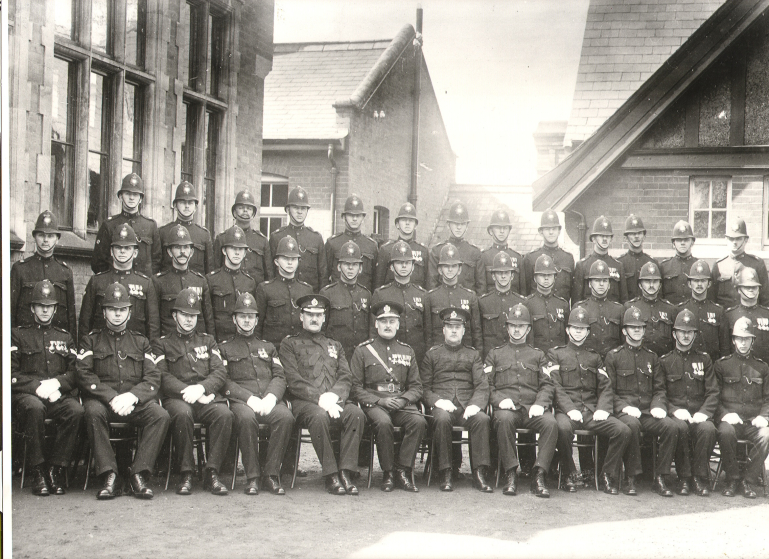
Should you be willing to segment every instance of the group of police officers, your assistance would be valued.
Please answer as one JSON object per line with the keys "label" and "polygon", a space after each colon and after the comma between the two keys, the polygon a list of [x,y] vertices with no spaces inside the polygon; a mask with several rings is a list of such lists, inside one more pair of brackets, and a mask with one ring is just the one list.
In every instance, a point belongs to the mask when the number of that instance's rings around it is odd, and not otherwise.
{"label": "group of police officers", "polygon": [[[493,493],[492,471],[501,479],[505,496],[518,492],[520,429],[536,431],[536,454],[520,458],[532,460],[531,493],[548,498],[546,476],[555,460],[564,478],[563,488],[573,493],[600,466],[599,484],[605,493],[636,495],[643,433],[656,437],[653,489],[661,495],[708,495],[709,461],[717,440],[726,477],[723,495],[755,498],[769,446],[769,282],[763,261],[744,252],[748,237],[745,222],[738,218],[726,233],[730,253],[712,267],[691,255],[695,238],[688,222],[676,223],[671,239],[675,254],[659,263],[642,251],[646,232],[640,217],[629,215],[624,228],[629,251],[617,260],[608,254],[614,233],[609,219],[598,217],[590,233],[593,253],[578,262],[558,245],[562,227],[555,211],[541,216],[542,247],[523,256],[508,245],[512,224],[506,211],[495,211],[488,226],[492,246],[483,251],[464,239],[470,218],[462,202],[452,203],[447,220],[450,238],[429,249],[416,241],[417,216],[413,204],[402,205],[394,222],[400,238],[380,245],[361,232],[366,212],[359,196],[349,196],[343,209],[345,231],[327,240],[304,224],[310,207],[308,193],[298,186],[289,191],[286,210],[290,222],[267,238],[253,224],[260,206],[247,189],[238,193],[231,210],[236,224],[215,237],[193,222],[199,201],[193,184],[179,183],[173,203],[177,219],[161,227],[140,213],[144,187],[139,175],[128,174],[118,193],[123,211],[105,221],[97,234],[91,269],[77,322],[72,271],[53,254],[61,233],[51,211],[42,212],[33,231],[35,254],[14,264],[11,273],[11,378],[13,418],[25,438],[34,495],[65,494],[65,471],[75,456],[81,425],[85,423],[102,500],[120,495],[119,471],[126,473],[125,490],[140,498],[153,498],[148,482],[169,431],[180,476],[177,494],[193,493],[195,422],[208,429],[204,488],[219,496],[229,492],[218,476],[237,440],[247,478],[245,494],[256,495],[261,488],[282,496],[281,464],[295,461],[296,425],[308,429],[329,494],[355,496],[359,450],[366,425],[374,436],[383,476],[381,490],[417,491],[412,470],[423,438],[430,437],[430,464],[443,491],[452,491],[460,459],[452,426],[468,430],[473,487]],[[121,470],[110,441],[110,423],[129,423],[141,428],[130,468]],[[581,477],[571,452],[575,431],[585,429],[601,438],[599,457],[580,448]],[[53,420],[57,432],[46,459],[45,419]],[[750,442],[744,474],[738,462],[738,439]],[[260,424],[269,428],[268,450],[260,452]],[[677,487],[669,487],[672,461],[676,461]]]}

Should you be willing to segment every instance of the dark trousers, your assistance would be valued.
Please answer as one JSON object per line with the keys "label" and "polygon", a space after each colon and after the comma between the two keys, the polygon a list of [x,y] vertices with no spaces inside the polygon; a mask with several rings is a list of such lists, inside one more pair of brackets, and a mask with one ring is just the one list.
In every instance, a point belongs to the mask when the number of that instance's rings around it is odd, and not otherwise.
{"label": "dark trousers", "polygon": [[45,462],[44,452],[45,418],[53,419],[56,429],[56,435],[51,455],[48,462],[52,465],[68,466],[76,445],[79,431],[83,420],[84,412],[82,405],[74,398],[68,395],[63,395],[55,402],[41,399],[35,395],[25,393],[12,395],[12,411],[20,426],[26,440],[27,448],[27,461],[33,468]]}
{"label": "dark trousers", "polygon": [[219,471],[229,445],[233,422],[233,415],[226,402],[212,402],[208,404],[195,403],[189,404],[181,399],[166,398],[162,402],[170,417],[173,441],[178,454],[181,472],[190,472],[195,470],[195,464],[193,451],[194,429],[194,422],[204,423],[207,428],[206,455],[206,467]]}
{"label": "dark trousers", "polygon": [[137,473],[146,471],[152,472],[159,452],[164,442],[170,421],[168,412],[155,400],[137,404],[132,412],[126,416],[121,416],[113,412],[110,407],[95,399],[86,399],[84,402],[85,418],[89,439],[94,457],[96,472],[97,476],[109,471],[119,472],[115,455],[109,440],[110,433],[108,422],[130,423],[142,429],[131,471]]}
{"label": "dark trousers", "polygon": [[572,450],[574,431],[582,429],[592,430],[599,436],[608,438],[608,447],[602,468],[602,473],[608,474],[616,479],[619,474],[622,457],[631,438],[631,431],[629,427],[613,416],[609,416],[606,420],[600,421],[593,420],[593,414],[589,411],[583,411],[583,422],[572,421],[565,413],[555,413],[555,417],[558,427],[558,440],[557,447],[561,456],[562,464],[562,471],[569,473],[576,472]]}
{"label": "dark trousers", "polygon": [[657,419],[648,414],[643,413],[640,419],[621,413],[617,418],[631,429],[631,437],[626,449],[624,456],[626,475],[635,476],[642,473],[640,444],[641,432],[660,437],[657,450],[656,471],[657,475],[669,475],[678,439],[678,429],[674,421],[669,417]]}
{"label": "dark trousers", "polygon": [[[391,471],[396,463],[402,469],[412,468],[421,441],[427,429],[427,423],[425,418],[418,414],[416,406],[410,405],[402,410],[390,412],[378,406],[365,408],[365,413],[371,422],[373,431],[376,435],[377,452],[381,469],[387,471]],[[395,457],[393,430],[395,426],[402,428],[404,432],[397,459]]]}
{"label": "dark trousers", "polygon": [[[344,405],[343,410],[338,419],[332,419],[326,411],[315,403],[297,399],[292,402],[293,412],[297,422],[308,429],[311,435],[312,443],[322,467],[322,475],[327,476],[342,470],[357,471],[358,463],[358,454],[365,423],[365,414],[358,406],[350,403]],[[335,458],[330,431],[332,425],[341,429],[339,465]]]}
{"label": "dark trousers", "polygon": [[737,480],[741,479],[737,454],[737,439],[743,439],[751,441],[754,445],[748,456],[749,464],[745,472],[745,480],[752,484],[758,484],[758,479],[763,473],[763,465],[769,451],[769,427],[758,428],[752,425],[749,420],[743,420],[744,424],[731,425],[721,420],[718,426],[718,440],[722,458],[724,471],[728,480]]}
{"label": "dark trousers", "polygon": [[252,408],[242,402],[231,402],[231,409],[234,416],[234,428],[238,441],[247,478],[252,479],[260,476],[259,450],[258,444],[259,434],[259,425],[269,425],[270,432],[266,455],[264,474],[268,476],[279,476],[281,466],[295,423],[294,417],[283,402],[276,403],[271,412],[265,416],[255,413]]}
{"label": "dark trousers", "polygon": [[438,463],[438,471],[452,467],[452,426],[459,426],[466,427],[469,433],[470,449],[470,460],[473,469],[490,465],[489,437],[490,433],[490,417],[482,411],[467,419],[463,419],[464,408],[458,407],[452,414],[436,406],[432,410],[432,425],[433,433],[432,437],[433,445],[431,452],[435,453]]}
{"label": "dark trousers", "polygon": [[671,416],[678,429],[678,441],[675,454],[676,471],[680,479],[688,478],[694,475],[701,478],[708,478],[708,462],[716,441],[716,428],[712,421],[706,421],[699,423],[690,423]]}
{"label": "dark trousers", "polygon": [[558,436],[558,427],[552,412],[546,412],[542,415],[530,418],[527,411],[521,407],[514,410],[495,409],[493,416],[493,425],[503,469],[506,471],[519,466],[515,443],[516,437],[516,429],[520,428],[527,429],[533,429],[539,433],[537,445],[538,451],[534,465],[548,472],[554,454]]}

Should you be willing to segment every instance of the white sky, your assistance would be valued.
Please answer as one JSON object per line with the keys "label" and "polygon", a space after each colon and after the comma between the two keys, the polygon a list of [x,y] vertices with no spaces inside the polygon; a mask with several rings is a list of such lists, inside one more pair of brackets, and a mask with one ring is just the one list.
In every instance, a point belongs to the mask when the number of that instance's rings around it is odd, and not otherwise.
{"label": "white sky", "polygon": [[[530,184],[536,177],[536,157],[532,135],[540,120],[567,120],[570,112],[589,0],[422,0],[424,53],[453,149],[457,155],[457,183]],[[415,25],[417,2],[408,0],[276,0],[275,42],[332,41],[390,39],[407,23]]]}

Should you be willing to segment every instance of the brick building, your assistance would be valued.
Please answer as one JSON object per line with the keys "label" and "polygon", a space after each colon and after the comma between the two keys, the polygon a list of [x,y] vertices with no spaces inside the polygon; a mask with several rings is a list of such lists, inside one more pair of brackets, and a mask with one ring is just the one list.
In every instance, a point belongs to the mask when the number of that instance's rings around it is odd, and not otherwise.
{"label": "brick building", "polygon": [[571,117],[566,128],[563,146],[568,157],[533,184],[534,210],[541,211],[550,207],[565,212],[568,236],[579,246],[582,217],[589,229],[596,217],[604,213],[615,225],[614,249],[621,249],[623,220],[631,212],[641,215],[648,230],[646,249],[653,255],[671,255],[670,233],[676,220],[691,221],[697,238],[693,255],[713,260],[726,254],[724,238],[727,225],[739,216],[746,220],[750,237],[748,251],[768,257],[769,236],[769,2],[757,0],[698,1],[688,0],[595,0],[590,3]]}
{"label": "brick building", "polygon": [[416,193],[419,222],[418,237],[422,243],[433,230],[455,175],[455,160],[428,72],[414,28],[406,24],[393,40],[354,42],[275,44],[273,70],[265,81],[264,132],[261,227],[266,234],[285,223],[284,203],[289,188],[299,184],[308,190],[312,207],[306,222],[326,237],[345,228],[340,214],[347,196],[355,192],[362,197],[368,214],[363,231],[380,239],[389,239],[395,212],[409,199],[412,171],[412,142],[417,68],[420,63],[418,161]]}
{"label": "brick building", "polygon": [[201,202],[197,217],[199,223],[218,233],[231,223],[230,207],[236,190],[247,186],[257,192],[260,184],[264,79],[272,67],[274,0],[9,0],[6,6],[9,23],[10,219],[9,226],[13,261],[33,251],[31,232],[38,214],[46,208],[57,214],[63,234],[56,254],[68,263],[75,273],[78,305],[90,272],[90,258],[97,230],[103,221],[121,208],[116,195],[123,175],[134,170],[144,178],[146,192],[142,212],[162,225],[172,219],[171,203],[176,185],[185,178],[197,186]]}

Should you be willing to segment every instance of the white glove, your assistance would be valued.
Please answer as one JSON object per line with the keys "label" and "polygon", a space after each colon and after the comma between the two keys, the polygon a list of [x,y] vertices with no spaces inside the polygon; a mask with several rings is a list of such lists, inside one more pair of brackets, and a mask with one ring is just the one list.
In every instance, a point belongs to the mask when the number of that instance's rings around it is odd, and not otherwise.
{"label": "white glove", "polygon": [[45,400],[49,398],[52,393],[60,388],[60,382],[56,379],[47,379],[40,382],[40,386],[36,390],[36,395],[40,398]]}
{"label": "white glove", "polygon": [[529,417],[531,417],[542,416],[544,412],[544,408],[539,405],[535,404],[530,407],[529,413]]}
{"label": "white glove", "polygon": [[257,397],[252,395],[248,399],[246,403],[255,413],[261,413],[262,405],[262,400]]}
{"label": "white glove", "polygon": [[466,408],[464,413],[463,418],[466,419],[475,415],[479,412],[480,412],[480,408],[476,405],[471,405]]}
{"label": "white glove", "polygon": [[205,392],[205,388],[199,384],[198,384],[188,386],[181,390],[181,394],[183,398],[183,400],[189,404],[194,404],[203,396]]}
{"label": "white glove", "polygon": [[578,410],[572,410],[568,412],[567,411],[567,415],[572,421],[581,422],[583,421],[583,417],[581,412]]}
{"label": "white glove", "polygon": [[674,413],[673,415],[678,419],[683,421],[687,421],[691,422],[692,418],[691,414],[687,410],[683,409],[677,409]]}
{"label": "white glove", "polygon": [[661,419],[665,418],[667,415],[666,411],[660,408],[653,408],[649,411],[654,418]]}
{"label": "white glove", "polygon": [[635,418],[639,418],[641,417],[641,413],[639,409],[635,407],[631,406],[626,406],[622,411],[628,415]]}
{"label": "white glove", "polygon": [[737,413],[732,412],[727,414],[723,416],[722,421],[724,421],[731,425],[742,424],[743,422]]}
{"label": "white glove", "polygon": [[608,411],[597,409],[594,414],[592,418],[596,421],[602,421],[606,420],[609,416],[610,415]]}
{"label": "white glove", "polygon": [[693,424],[702,423],[708,420],[708,416],[705,414],[700,412],[696,412],[690,421],[690,423],[695,423]]}
{"label": "white glove", "polygon": [[48,400],[52,403],[55,402],[60,399],[62,395],[60,391],[57,389],[52,393],[48,396]]}
{"label": "white glove", "polygon": [[501,409],[514,410],[516,409],[513,402],[510,398],[506,398],[500,402],[499,407]]}
{"label": "white glove", "polygon": [[338,395],[332,392],[327,392],[322,394],[319,398],[318,405],[325,410],[329,411],[331,407],[337,403],[339,399]]}
{"label": "white glove", "polygon": [[336,419],[339,418],[343,410],[343,408],[337,404],[332,404],[328,410],[326,410],[329,415],[332,419]]}
{"label": "white glove", "polygon": [[457,408],[451,401],[443,399],[439,399],[435,404],[435,406],[449,413],[454,412]]}
{"label": "white glove", "polygon": [[120,416],[128,416],[133,410],[135,405],[138,401],[138,399],[132,392],[126,392],[116,396],[111,400],[110,405],[113,411]]}
{"label": "white glove", "polygon": [[269,415],[277,403],[277,399],[275,395],[269,392],[261,401],[262,405],[260,414],[264,416]]}
{"label": "white glove", "polygon": [[758,428],[763,428],[769,426],[769,422],[762,416],[757,416],[751,421],[752,425]]}
{"label": "white glove", "polygon": [[201,396],[196,402],[204,405],[210,403],[215,399],[216,395],[215,393],[209,393],[211,394]]}

